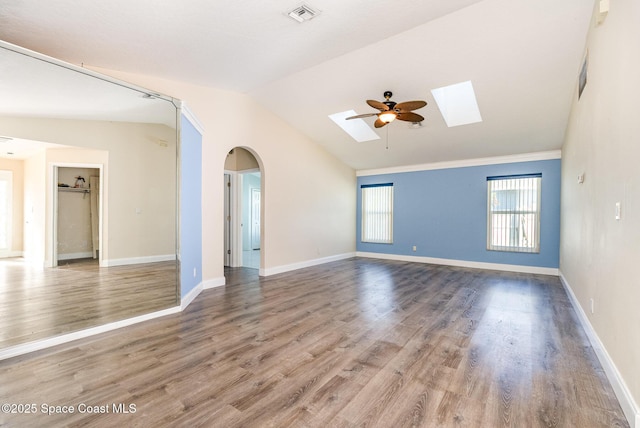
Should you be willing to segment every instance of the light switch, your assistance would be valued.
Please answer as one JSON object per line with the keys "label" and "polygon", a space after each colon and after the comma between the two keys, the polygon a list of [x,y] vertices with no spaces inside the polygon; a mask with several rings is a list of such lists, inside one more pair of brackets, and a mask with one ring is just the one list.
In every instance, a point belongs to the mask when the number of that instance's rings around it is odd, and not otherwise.
{"label": "light switch", "polygon": [[616,220],[620,220],[621,218],[621,204],[620,202],[616,202],[615,207],[615,218]]}

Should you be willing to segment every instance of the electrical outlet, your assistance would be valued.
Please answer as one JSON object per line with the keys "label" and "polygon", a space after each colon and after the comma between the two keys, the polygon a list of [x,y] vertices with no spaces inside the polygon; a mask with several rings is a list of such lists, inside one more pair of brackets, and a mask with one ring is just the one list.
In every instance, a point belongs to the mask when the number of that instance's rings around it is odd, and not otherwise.
{"label": "electrical outlet", "polygon": [[412,248],[412,252],[413,250],[414,252],[417,251],[417,246],[414,245]]}

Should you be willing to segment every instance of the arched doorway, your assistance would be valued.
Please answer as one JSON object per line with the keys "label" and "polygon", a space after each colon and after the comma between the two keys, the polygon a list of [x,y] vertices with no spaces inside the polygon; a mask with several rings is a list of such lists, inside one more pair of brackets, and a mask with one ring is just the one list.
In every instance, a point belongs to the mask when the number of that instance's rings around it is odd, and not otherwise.
{"label": "arched doorway", "polygon": [[224,267],[242,267],[259,270],[264,259],[263,232],[263,214],[264,200],[263,172],[260,159],[254,151],[245,147],[236,147],[228,153],[225,161],[224,174]]}

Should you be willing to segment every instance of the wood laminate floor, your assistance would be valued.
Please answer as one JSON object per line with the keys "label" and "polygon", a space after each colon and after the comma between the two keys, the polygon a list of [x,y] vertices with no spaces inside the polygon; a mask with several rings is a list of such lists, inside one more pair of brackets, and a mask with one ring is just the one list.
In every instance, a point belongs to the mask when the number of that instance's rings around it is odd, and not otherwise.
{"label": "wood laminate floor", "polygon": [[177,305],[176,280],[176,261],[100,268],[96,260],[88,259],[61,262],[56,268],[36,268],[19,259],[0,259],[0,347],[4,348],[36,340],[44,339],[168,308]]}
{"label": "wood laminate floor", "polygon": [[[0,396],[3,403],[36,404],[36,414],[0,414],[1,426],[146,427],[491,427],[628,427],[619,405],[557,277],[510,273],[356,258],[259,279],[251,268],[226,270],[227,286],[205,291],[183,312],[0,363]],[[44,415],[42,406],[74,406],[75,413]],[[109,413],[86,413],[86,405],[92,409]],[[132,410],[136,413],[115,413],[120,409]]]}

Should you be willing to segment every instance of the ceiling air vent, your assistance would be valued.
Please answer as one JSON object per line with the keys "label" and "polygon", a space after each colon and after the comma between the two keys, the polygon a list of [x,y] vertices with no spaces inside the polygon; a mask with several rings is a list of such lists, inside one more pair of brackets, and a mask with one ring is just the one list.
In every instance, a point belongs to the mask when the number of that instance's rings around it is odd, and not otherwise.
{"label": "ceiling air vent", "polygon": [[302,5],[287,13],[288,16],[300,23],[310,20],[319,14],[319,13],[307,5]]}

